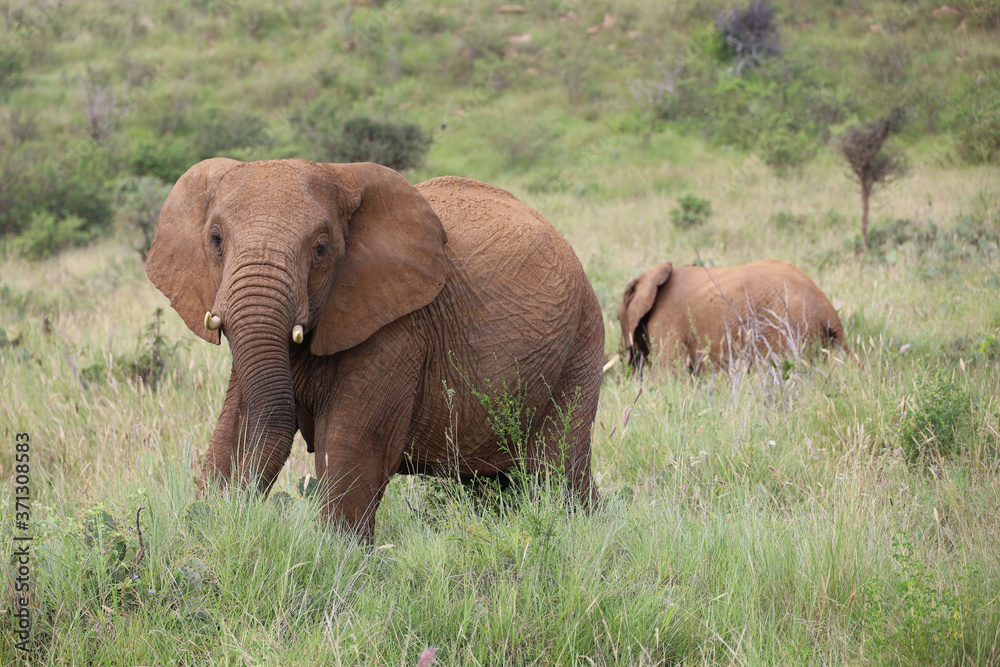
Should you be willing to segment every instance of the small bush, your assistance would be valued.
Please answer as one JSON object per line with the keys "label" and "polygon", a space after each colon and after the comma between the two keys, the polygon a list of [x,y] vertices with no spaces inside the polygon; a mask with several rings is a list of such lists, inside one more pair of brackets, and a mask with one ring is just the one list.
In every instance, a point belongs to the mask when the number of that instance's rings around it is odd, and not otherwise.
{"label": "small bush", "polygon": [[674,226],[681,229],[690,229],[701,226],[707,221],[711,214],[711,209],[709,200],[699,198],[692,195],[688,195],[681,197],[678,201],[678,207],[673,208],[670,212],[670,219]]}
{"label": "small bush", "polygon": [[161,332],[161,325],[163,313],[162,308],[155,308],[153,320],[148,323],[138,343],[135,354],[130,358],[122,361],[122,371],[128,377],[135,380],[140,380],[152,390],[156,390],[161,379],[166,375],[170,361],[180,346],[180,342],[172,342]]}
{"label": "small bush", "polygon": [[675,90],[654,104],[658,120],[693,122],[712,143],[757,152],[768,165],[779,170],[793,168],[810,160],[820,147],[829,141],[831,126],[842,122],[850,112],[852,102],[848,93],[831,85],[820,70],[788,60],[772,60],[764,63],[750,75],[739,78],[686,67],[677,70]]}
{"label": "small bush", "polygon": [[251,148],[264,144],[268,138],[268,124],[265,118],[241,109],[229,110],[214,107],[210,107],[192,116],[189,122],[192,129],[192,142],[197,152],[196,161],[222,155],[233,150]]}
{"label": "small bush", "polygon": [[109,367],[104,359],[82,369],[81,375],[88,384],[99,383],[111,374],[122,380],[144,383],[149,389],[155,391],[169,370],[171,362],[182,345],[183,341],[172,342],[162,333],[161,328],[163,312],[162,308],[157,308],[154,312],[152,320],[147,324],[139,338],[134,353],[116,358],[113,367]]}
{"label": "small bush", "polygon": [[140,239],[137,249],[144,260],[147,254],[155,232],[161,208],[172,186],[155,178],[144,176],[137,178],[126,178],[119,181],[116,208],[118,216],[127,229],[137,231]]}
{"label": "small bush", "polygon": [[564,85],[570,102],[574,104],[594,100],[600,98],[600,91],[594,84],[596,78],[595,73],[597,66],[597,57],[589,47],[565,51],[559,61],[558,73],[561,80]]}
{"label": "small bush", "polygon": [[903,431],[901,444],[909,462],[916,463],[930,456],[941,456],[958,453],[961,448],[960,435],[968,429],[971,412],[971,404],[968,392],[941,370],[920,383],[915,401]]}
{"label": "small bush", "polygon": [[938,234],[938,228],[932,223],[924,226],[907,219],[894,219],[881,226],[872,228],[869,238],[869,248],[873,250],[880,250],[884,252],[907,243],[914,243],[921,252],[925,251],[936,241]]}
{"label": "small bush", "polygon": [[963,335],[955,338],[942,347],[942,356],[950,363],[959,363],[972,364],[984,362],[989,363],[994,363],[1000,360],[1000,337],[990,333],[984,333],[973,336]]}
{"label": "small bush", "polygon": [[969,244],[981,249],[989,247],[1000,249],[1000,211],[994,211],[993,213],[980,216],[968,215],[960,217],[953,231],[954,238],[960,242]]}
{"label": "small bush", "polygon": [[762,135],[757,149],[766,164],[771,167],[781,172],[789,170],[807,162],[815,155],[818,145],[815,139],[799,132],[790,131],[786,129],[778,129]]}
{"label": "small bush", "polygon": [[328,162],[336,161],[339,147],[342,123],[339,116],[337,104],[331,100],[320,98],[301,108],[292,112],[289,116],[289,122],[299,139],[307,141],[311,149],[310,157],[315,161]]}
{"label": "small bush", "polygon": [[61,218],[48,211],[36,211],[32,215],[26,228],[13,240],[12,244],[16,251],[21,252],[30,259],[44,259],[67,247],[85,244],[93,239],[95,234],[92,230],[88,230],[85,221],[77,216],[71,215]]}
{"label": "small bush", "polygon": [[130,171],[137,176],[148,177],[167,182],[175,182],[193,164],[197,161],[193,147],[186,141],[172,135],[164,137],[142,137],[131,144],[130,153],[126,159]]}
{"label": "small bush", "polygon": [[399,171],[419,166],[423,163],[433,142],[432,137],[415,124],[409,123],[400,124],[363,117],[356,117],[345,122],[341,134],[341,140],[336,150],[336,157],[339,161],[350,162],[361,162],[368,161],[384,165]]}
{"label": "small bush", "polygon": [[[968,604],[955,589],[942,580],[940,572],[919,561],[917,551],[907,537],[901,535],[892,539],[893,551],[892,558],[899,570],[895,593],[878,579],[872,579],[864,584],[860,617],[871,632],[871,654],[878,664],[898,663],[899,656],[904,655],[909,659],[902,664],[951,664],[959,662],[958,656],[964,653],[963,641],[970,615]],[[966,577],[964,572],[959,578],[959,583]]]}
{"label": "small bush", "polygon": [[509,59],[493,55],[489,55],[485,57],[476,59],[473,65],[473,85],[477,90],[488,91],[498,94],[512,87],[522,73],[524,67]]}
{"label": "small bush", "polygon": [[[918,255],[933,253],[935,257],[944,262],[964,261],[976,255],[989,255],[1000,252],[1000,214],[986,215],[966,215],[959,218],[953,229],[943,229],[931,222],[919,223],[906,219],[894,219],[870,230],[868,250],[886,255],[902,245],[910,245]],[[860,237],[855,242],[855,251],[860,249]]]}

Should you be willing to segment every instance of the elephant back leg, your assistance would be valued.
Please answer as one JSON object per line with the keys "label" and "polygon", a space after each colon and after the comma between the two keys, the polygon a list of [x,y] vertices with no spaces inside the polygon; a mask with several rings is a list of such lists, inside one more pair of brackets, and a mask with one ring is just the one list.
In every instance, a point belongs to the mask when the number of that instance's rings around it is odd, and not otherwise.
{"label": "elephant back leg", "polygon": [[571,490],[586,509],[592,507],[597,500],[597,491],[591,477],[591,451],[592,429],[596,415],[603,372],[604,329],[599,307],[594,296],[593,308],[584,309],[580,328],[558,381],[551,388],[550,398],[539,411],[534,446],[528,457],[529,469],[544,474],[554,470],[564,473]]}

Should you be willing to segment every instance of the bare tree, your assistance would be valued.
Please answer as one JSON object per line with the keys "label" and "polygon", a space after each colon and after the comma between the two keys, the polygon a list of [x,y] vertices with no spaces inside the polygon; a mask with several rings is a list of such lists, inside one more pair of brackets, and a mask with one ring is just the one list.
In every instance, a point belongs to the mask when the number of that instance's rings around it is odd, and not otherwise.
{"label": "bare tree", "polygon": [[83,94],[84,109],[88,122],[88,130],[91,138],[98,142],[103,142],[116,127],[126,110],[125,106],[111,88],[107,75],[96,72],[88,66],[86,73],[80,84]]}
{"label": "bare tree", "polygon": [[907,173],[908,167],[905,157],[900,151],[890,146],[885,146],[886,140],[901,129],[905,121],[905,116],[902,108],[896,108],[887,116],[877,120],[850,126],[834,140],[836,148],[845,159],[861,187],[862,211],[862,251],[867,252],[869,246],[868,239],[869,205],[871,196],[877,187],[883,186]]}
{"label": "bare tree", "polygon": [[739,77],[744,69],[758,66],[763,58],[770,55],[778,55],[781,51],[781,44],[775,20],[775,11],[772,5],[764,0],[755,0],[745,7],[734,6],[730,11],[724,12],[716,17],[716,30],[725,37],[727,46],[733,51],[737,59],[735,73]]}

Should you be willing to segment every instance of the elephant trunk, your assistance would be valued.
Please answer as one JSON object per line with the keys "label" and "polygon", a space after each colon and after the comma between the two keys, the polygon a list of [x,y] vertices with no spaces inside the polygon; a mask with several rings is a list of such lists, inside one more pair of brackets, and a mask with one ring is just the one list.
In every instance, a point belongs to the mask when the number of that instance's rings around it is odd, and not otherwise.
{"label": "elephant trunk", "polygon": [[294,391],[289,358],[290,333],[293,319],[294,290],[292,276],[277,262],[262,263],[258,260],[246,263],[232,272],[227,291],[224,325],[233,356],[233,366],[245,404],[245,414],[238,441],[233,448],[232,475],[234,482],[245,488],[256,487],[265,493],[270,489],[289,456],[296,427]]}

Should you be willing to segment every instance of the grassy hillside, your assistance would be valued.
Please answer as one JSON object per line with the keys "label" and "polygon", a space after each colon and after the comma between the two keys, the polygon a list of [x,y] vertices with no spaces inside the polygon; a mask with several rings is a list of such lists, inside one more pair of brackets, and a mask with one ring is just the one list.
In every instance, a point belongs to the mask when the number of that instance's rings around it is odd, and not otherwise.
{"label": "grassy hillside", "polygon": [[4,191],[0,195],[0,235],[35,230],[45,238],[45,213],[66,229],[48,231],[48,240],[71,243],[108,230],[109,218],[134,219],[134,190],[157,195],[195,160],[222,154],[244,158],[297,156],[336,161],[353,155],[343,127],[352,117],[415,125],[434,143],[423,167],[410,172],[415,180],[450,172],[511,185],[517,192],[569,192],[586,201],[644,194],[651,187],[661,194],[682,194],[688,183],[657,178],[656,169],[692,151],[691,138],[705,141],[714,149],[755,154],[768,168],[791,174],[826,152],[830,136],[848,122],[874,119],[902,106],[910,122],[903,142],[915,144],[920,161],[976,164],[1000,159],[997,28],[1000,10],[992,0],[967,0],[947,14],[929,2],[778,3],[761,57],[748,63],[726,39],[717,20],[731,10],[727,3],[529,3],[513,14],[486,2],[267,3],[250,0],[192,2],[168,7],[152,2],[4,3],[0,76]]}
{"label": "grassy hillside", "polygon": [[[437,647],[438,664],[1000,664],[999,548],[1000,464],[1000,181],[988,139],[1000,63],[995,2],[955,4],[959,15],[942,14],[934,3],[777,3],[781,53],[738,78],[714,26],[726,3],[527,4],[517,15],[480,2],[366,4],[190,2],[178,7],[95,1],[66,4],[6,3],[0,9],[7,33],[0,54],[5,255],[0,263],[1,535],[14,550],[17,433],[31,433],[32,635],[23,654],[8,618],[0,622],[0,664],[415,664],[425,647]],[[355,116],[416,124],[435,139],[424,163],[406,173],[412,181],[450,172],[501,184],[543,212],[572,243],[594,284],[606,316],[607,357],[618,348],[615,309],[626,283],[653,262],[732,264],[770,256],[802,266],[838,307],[852,352],[755,371],[641,382],[616,368],[605,381],[594,436],[594,466],[603,502],[593,515],[567,515],[557,488],[529,479],[527,493],[505,497],[439,480],[396,477],[379,512],[373,551],[319,529],[314,501],[299,485],[314,465],[299,441],[269,500],[195,495],[196,474],[220,409],[231,360],[227,349],[197,341],[145,278],[140,253],[142,226],[175,175],[208,151],[247,158],[299,155],[327,160],[345,120]],[[881,116],[902,103],[911,122],[897,141],[910,159],[910,174],[874,197],[872,251],[856,253],[860,206],[857,189],[827,141],[845,125]],[[713,212],[705,224],[683,231],[669,222],[682,194],[707,199]],[[28,248],[94,235],[91,245],[32,261]],[[16,568],[2,569],[5,601],[15,598]],[[913,436],[943,449],[915,456]]]}

